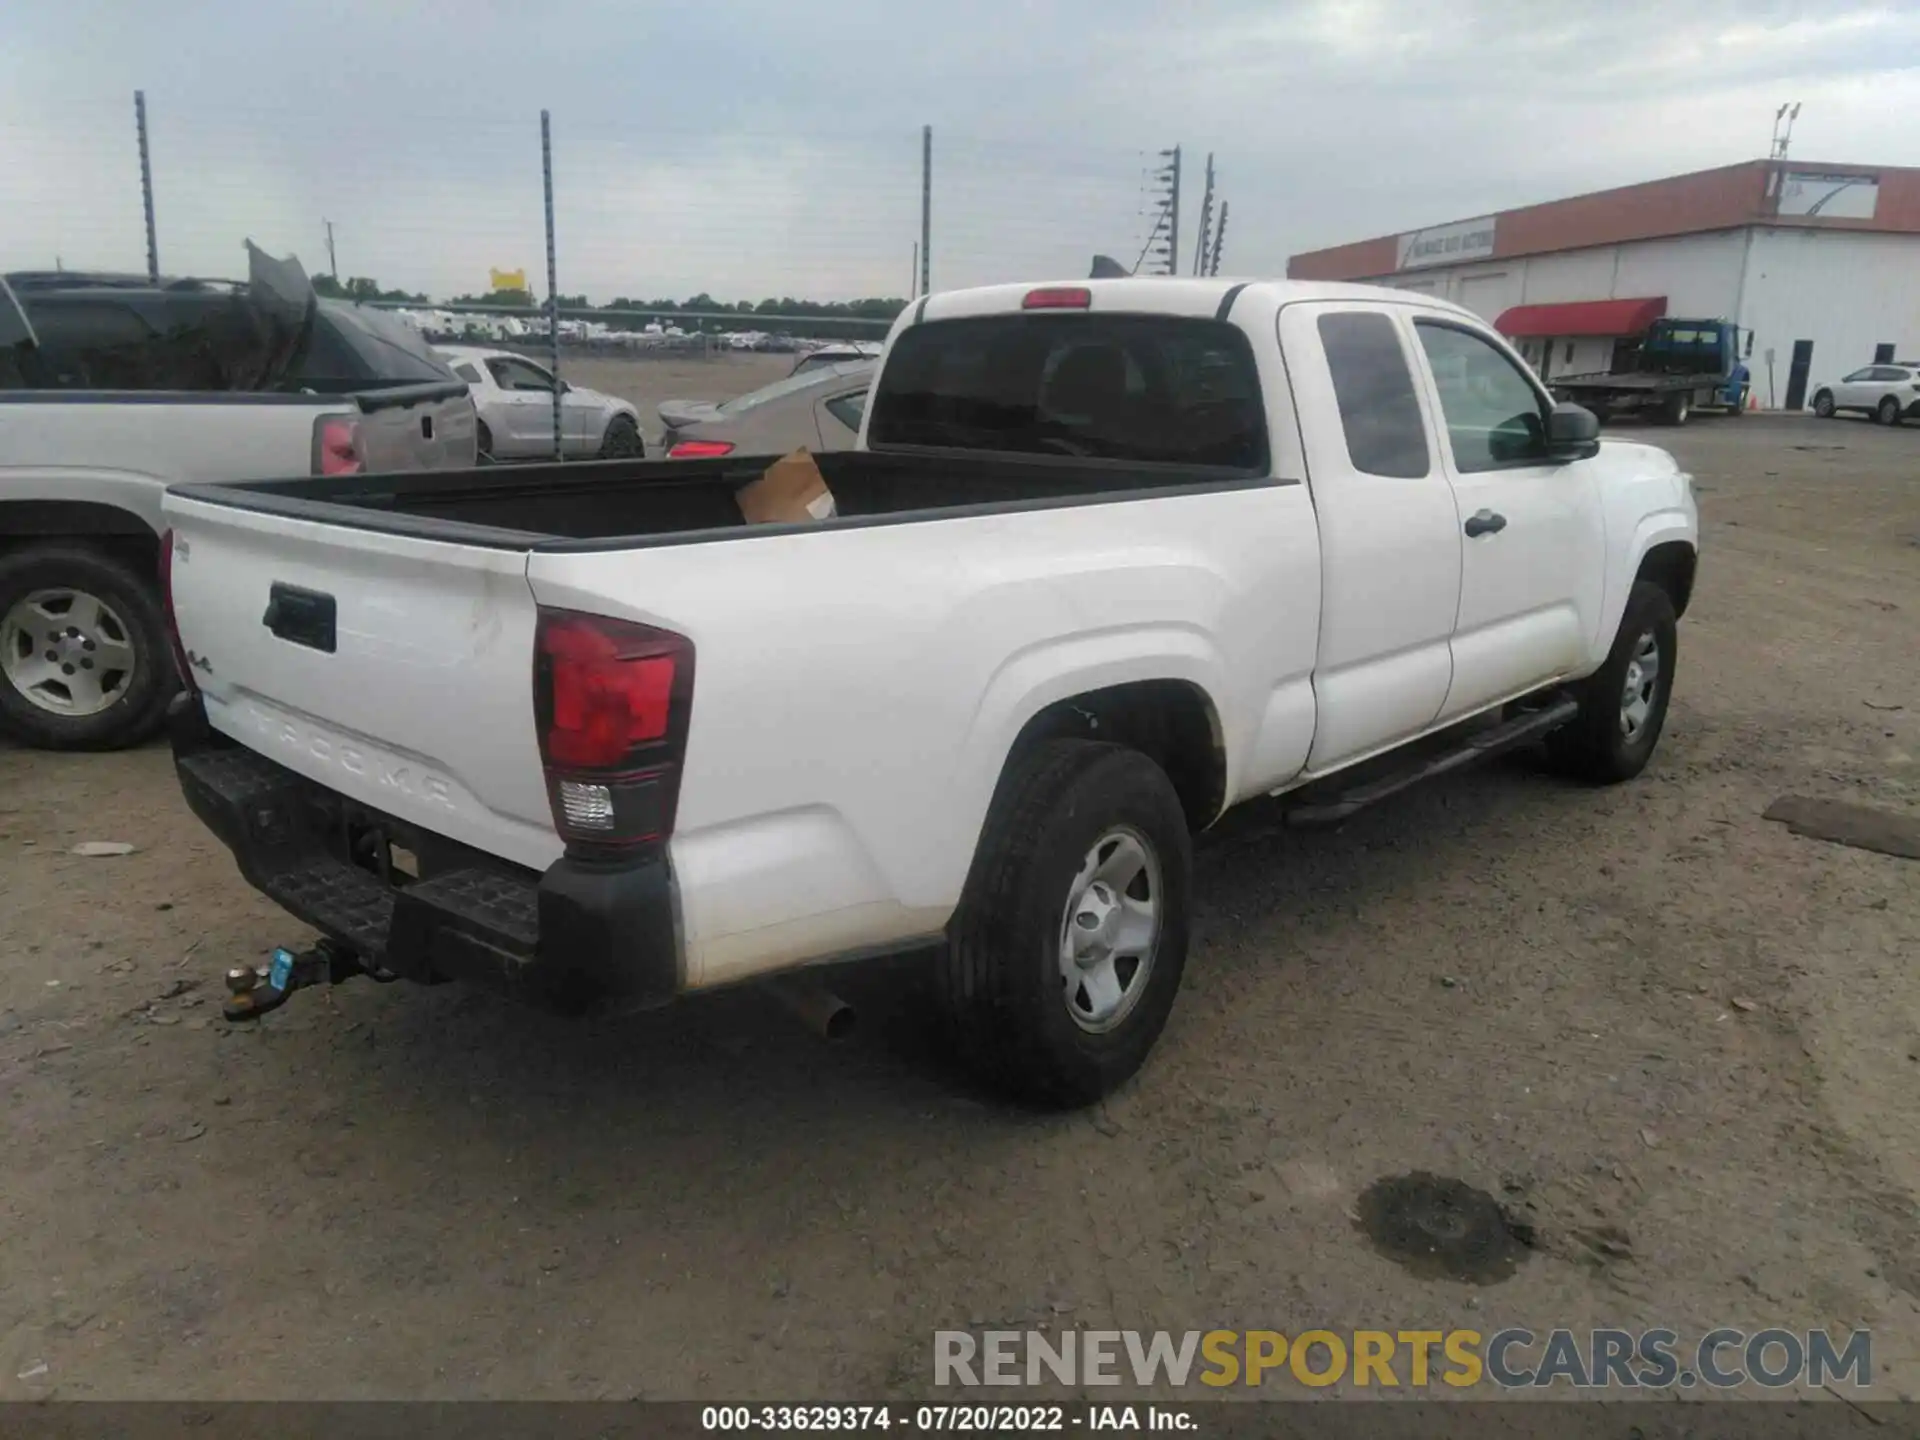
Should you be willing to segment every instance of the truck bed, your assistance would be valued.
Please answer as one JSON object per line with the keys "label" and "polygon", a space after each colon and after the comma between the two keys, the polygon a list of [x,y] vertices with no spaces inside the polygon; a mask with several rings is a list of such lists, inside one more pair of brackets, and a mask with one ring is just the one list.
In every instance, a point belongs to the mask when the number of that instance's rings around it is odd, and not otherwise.
{"label": "truck bed", "polygon": [[[175,486],[175,494],[213,504],[352,528],[489,547],[562,551],[701,542],[734,537],[747,527],[734,496],[779,457],[769,455],[705,461],[619,460],[349,476],[305,476],[280,480]],[[1046,508],[1276,483],[1224,469],[1061,458],[980,454],[847,451],[814,456],[835,499],[838,525],[920,520],[1007,510]],[[752,526],[757,535],[813,528],[806,524]]]}
{"label": "truck bed", "polygon": [[1583,389],[1625,392],[1657,393],[1670,390],[1695,389],[1723,384],[1723,378],[1702,374],[1623,373],[1619,374],[1596,373],[1570,376],[1554,376],[1546,382],[1552,389]]}

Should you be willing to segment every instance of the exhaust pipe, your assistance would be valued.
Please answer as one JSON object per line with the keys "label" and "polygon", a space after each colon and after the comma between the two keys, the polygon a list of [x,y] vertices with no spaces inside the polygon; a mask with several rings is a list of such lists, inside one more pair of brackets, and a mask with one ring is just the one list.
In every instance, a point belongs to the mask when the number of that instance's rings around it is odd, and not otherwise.
{"label": "exhaust pipe", "polygon": [[773,979],[766,983],[774,996],[817,1036],[828,1041],[840,1041],[852,1032],[857,1015],[851,1006],[817,981],[797,977]]}

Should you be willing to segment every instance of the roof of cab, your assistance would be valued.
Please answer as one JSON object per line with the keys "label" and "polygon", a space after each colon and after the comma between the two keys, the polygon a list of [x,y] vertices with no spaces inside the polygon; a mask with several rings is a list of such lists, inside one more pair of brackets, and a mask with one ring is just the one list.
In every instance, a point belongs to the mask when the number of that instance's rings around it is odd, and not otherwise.
{"label": "roof of cab", "polygon": [[935,293],[905,313],[910,322],[1002,314],[1021,311],[1026,295],[1038,289],[1084,289],[1092,295],[1089,310],[1218,318],[1229,295],[1237,299],[1244,292],[1257,292],[1273,307],[1304,301],[1340,300],[1370,302],[1396,300],[1472,317],[1464,308],[1429,294],[1361,284],[1286,280],[1240,280],[1224,278],[1129,277],[1114,279],[1066,279],[995,285]]}

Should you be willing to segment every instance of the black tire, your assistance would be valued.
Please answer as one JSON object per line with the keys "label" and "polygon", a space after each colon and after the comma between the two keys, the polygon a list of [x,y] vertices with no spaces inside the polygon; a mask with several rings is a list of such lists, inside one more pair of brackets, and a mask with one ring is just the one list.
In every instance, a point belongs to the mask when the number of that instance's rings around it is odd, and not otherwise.
{"label": "black tire", "polygon": [[[1644,769],[1658,743],[1669,704],[1678,657],[1676,617],[1670,595],[1658,585],[1641,579],[1633,585],[1611,652],[1601,668],[1581,684],[1581,711],[1571,723],[1547,736],[1548,753],[1560,771],[1595,784],[1613,784],[1633,778]],[[1659,665],[1646,700],[1649,708],[1638,728],[1629,736],[1623,712],[1623,699],[1631,668],[1648,636],[1656,647]]]}
{"label": "black tire", "polygon": [[[1049,741],[1013,758],[996,794],[936,979],[941,1008],[961,1060],[989,1085],[1016,1100],[1053,1109],[1090,1104],[1139,1070],[1170,1015],[1186,960],[1191,886],[1191,844],[1184,809],[1165,773],[1143,754],[1119,746],[1083,741]],[[1073,886],[1090,854],[1116,828],[1131,832],[1158,864],[1158,929],[1143,976],[1136,961],[1133,983],[1141,985],[1110,1029],[1094,1034],[1069,1009],[1085,991],[1067,995],[1061,959]]]}
{"label": "black tire", "polygon": [[[160,724],[178,681],[159,601],[157,579],[144,577],[117,555],[76,543],[53,542],[0,554],[0,644],[8,647],[0,660],[0,731],[18,742],[39,748],[61,750],[109,750],[127,747],[148,738]],[[110,704],[92,714],[64,714],[31,700],[14,677],[14,661],[32,658],[52,636],[40,632],[37,618],[29,624],[14,623],[15,608],[36,592],[66,590],[97,599],[108,613],[97,626],[102,642],[120,641],[132,650],[131,672],[107,671],[104,678],[124,675]],[[73,665],[93,670],[87,650],[76,650]],[[38,693],[57,702],[60,692],[36,684]],[[60,629],[56,613],[47,623],[49,632]]]}
{"label": "black tire", "polygon": [[644,458],[645,450],[644,441],[632,416],[617,415],[609,422],[600,451],[601,458]]}
{"label": "black tire", "polygon": [[1671,396],[1664,404],[1662,410],[1663,419],[1668,425],[1680,426],[1686,424],[1691,412],[1691,393],[1686,391],[1680,391]]}
{"label": "black tire", "polygon": [[1833,397],[1830,391],[1822,390],[1815,395],[1812,408],[1817,417],[1824,418],[1834,418],[1837,412]]}
{"label": "black tire", "polygon": [[1879,403],[1875,411],[1875,417],[1879,424],[1891,427],[1901,425],[1902,414],[1899,402],[1894,396],[1885,396]]}

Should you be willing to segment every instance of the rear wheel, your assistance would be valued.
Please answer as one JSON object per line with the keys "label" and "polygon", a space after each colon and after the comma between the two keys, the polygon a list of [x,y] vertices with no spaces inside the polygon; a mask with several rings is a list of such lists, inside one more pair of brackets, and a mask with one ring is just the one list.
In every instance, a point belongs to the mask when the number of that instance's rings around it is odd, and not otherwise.
{"label": "rear wheel", "polygon": [[1900,424],[1902,418],[1900,404],[1894,396],[1885,396],[1876,407],[1876,418],[1881,425],[1896,426]]}
{"label": "rear wheel", "polygon": [[1684,425],[1690,417],[1692,405],[1691,391],[1680,391],[1668,398],[1663,407],[1663,415],[1666,423],[1673,425]]}
{"label": "rear wheel", "polygon": [[1643,579],[1634,583],[1608,660],[1581,687],[1579,713],[1571,723],[1547,736],[1548,754],[1562,771],[1593,783],[1610,784],[1633,778],[1645,767],[1659,739],[1671,694],[1677,657],[1677,625],[1672,601],[1664,588]]}
{"label": "rear wheel", "polygon": [[629,415],[616,415],[609,423],[600,451],[602,458],[638,458],[644,456],[644,444],[635,420]]}
{"label": "rear wheel", "polygon": [[1088,1105],[1138,1071],[1169,1017],[1180,982],[1187,950],[1191,847],[1184,810],[1165,772],[1141,753],[1118,746],[1077,740],[1039,744],[1012,761],[995,799],[938,976],[941,1005],[961,1058],[986,1082],[1021,1101],[1050,1107]]}
{"label": "rear wheel", "polygon": [[1830,391],[1820,390],[1814,398],[1813,405],[1814,413],[1821,418],[1833,418],[1836,413],[1836,408],[1834,398]]}
{"label": "rear wheel", "polygon": [[143,579],[117,555],[75,544],[48,544],[0,555],[0,731],[23,743],[41,748],[96,750],[122,748],[148,737],[159,724],[177,683],[154,583]]}

